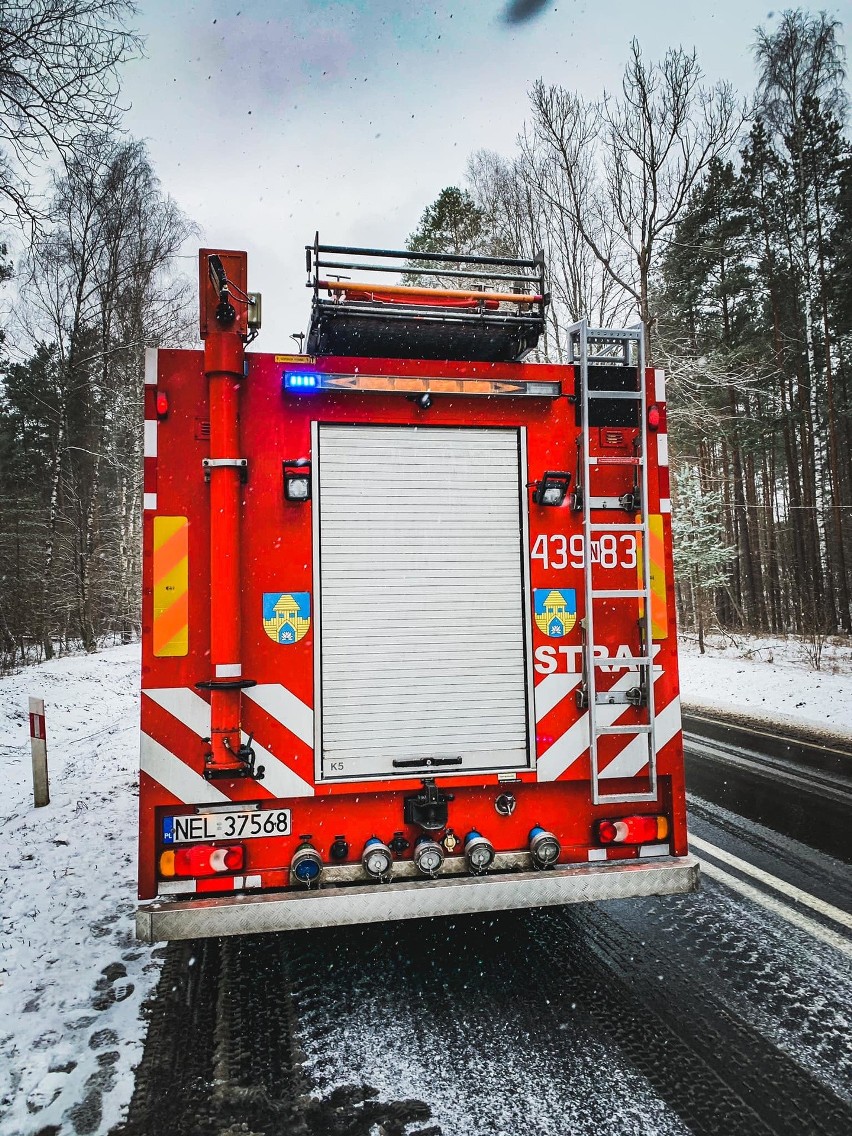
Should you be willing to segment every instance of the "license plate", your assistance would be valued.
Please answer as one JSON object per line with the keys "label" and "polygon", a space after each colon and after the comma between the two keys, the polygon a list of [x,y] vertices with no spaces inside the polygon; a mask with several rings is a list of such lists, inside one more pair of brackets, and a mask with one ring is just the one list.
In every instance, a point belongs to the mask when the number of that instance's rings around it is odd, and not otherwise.
{"label": "license plate", "polygon": [[170,844],[207,840],[240,839],[291,835],[291,811],[287,809],[275,810],[255,810],[244,812],[224,812],[163,817],[163,843]]}

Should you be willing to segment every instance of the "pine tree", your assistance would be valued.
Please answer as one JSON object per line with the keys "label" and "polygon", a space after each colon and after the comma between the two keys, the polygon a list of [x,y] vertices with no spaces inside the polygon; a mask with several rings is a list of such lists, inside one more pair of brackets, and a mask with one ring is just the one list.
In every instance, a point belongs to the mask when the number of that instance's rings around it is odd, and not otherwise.
{"label": "pine tree", "polygon": [[697,467],[685,466],[674,477],[672,530],[673,534],[675,575],[677,582],[681,625],[692,625],[698,633],[700,651],[704,654],[704,633],[714,591],[729,585],[731,564],[736,551],[726,543],[724,526],[720,518],[722,510],[722,494],[702,491]]}
{"label": "pine tree", "polygon": [[[435,201],[424,210],[417,228],[408,238],[405,246],[413,253],[449,253],[455,255],[487,255],[491,250],[485,212],[479,208],[468,191],[451,186],[442,190]],[[415,286],[469,287],[464,278],[454,276],[453,271],[456,266],[449,262],[420,261],[414,256],[406,264],[405,283]],[[424,268],[442,271],[440,276],[425,274],[416,270]]]}
{"label": "pine tree", "polygon": [[51,637],[44,630],[56,623],[56,604],[43,573],[45,548],[52,538],[47,526],[54,470],[60,457],[56,448],[58,420],[57,380],[57,352],[54,345],[39,344],[33,357],[24,363],[6,364],[0,377],[0,566],[0,666],[10,667],[18,654],[23,662],[32,645],[52,653]]}

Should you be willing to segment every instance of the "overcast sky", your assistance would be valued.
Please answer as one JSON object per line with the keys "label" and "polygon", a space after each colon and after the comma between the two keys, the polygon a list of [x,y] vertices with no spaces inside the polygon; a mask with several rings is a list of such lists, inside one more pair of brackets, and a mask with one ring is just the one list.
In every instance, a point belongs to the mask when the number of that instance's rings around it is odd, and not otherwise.
{"label": "overcast sky", "polygon": [[[147,40],[146,57],[125,67],[124,101],[132,104],[126,122],[132,133],[145,139],[164,188],[201,227],[201,244],[249,251],[249,286],[264,295],[264,326],[257,350],[290,351],[289,333],[306,328],[308,314],[303,248],[317,228],[325,242],[401,248],[425,208],[446,185],[462,184],[467,156],[479,147],[510,154],[526,114],[527,92],[536,78],[574,88],[590,98],[618,86],[630,38],[637,35],[647,57],[660,57],[669,45],[695,46],[708,80],[727,79],[745,94],[754,86],[751,47],[757,25],[773,25],[774,9],[753,0],[638,0],[430,0],[210,0],[175,4],[173,0],[140,0],[137,25]],[[844,43],[852,20],[852,0],[818,5],[845,22]]]}

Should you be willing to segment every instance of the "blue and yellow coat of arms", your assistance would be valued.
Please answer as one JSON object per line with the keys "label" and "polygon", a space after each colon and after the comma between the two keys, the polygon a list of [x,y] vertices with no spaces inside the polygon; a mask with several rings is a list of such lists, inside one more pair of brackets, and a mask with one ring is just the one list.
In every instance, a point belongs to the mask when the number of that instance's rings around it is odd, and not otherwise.
{"label": "blue and yellow coat of arms", "polygon": [[266,634],[275,642],[281,644],[292,644],[302,640],[310,626],[310,592],[296,592],[294,593],[263,593],[263,624]]}
{"label": "blue and yellow coat of arms", "polygon": [[537,627],[547,636],[553,638],[561,638],[566,636],[574,626],[576,621],[576,589],[534,589],[534,616]]}

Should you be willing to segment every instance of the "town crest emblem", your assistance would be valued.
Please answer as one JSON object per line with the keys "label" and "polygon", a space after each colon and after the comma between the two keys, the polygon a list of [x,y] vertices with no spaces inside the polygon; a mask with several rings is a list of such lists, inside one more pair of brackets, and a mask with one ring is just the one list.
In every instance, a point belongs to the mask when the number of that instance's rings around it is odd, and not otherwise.
{"label": "town crest emblem", "polygon": [[574,628],[576,620],[576,589],[534,589],[534,616],[537,627],[549,638],[563,638]]}
{"label": "town crest emblem", "polygon": [[302,640],[310,626],[310,592],[296,592],[294,593],[263,593],[263,624],[266,634],[275,642],[281,644],[292,644]]}

